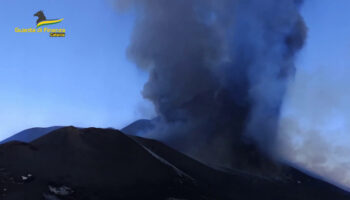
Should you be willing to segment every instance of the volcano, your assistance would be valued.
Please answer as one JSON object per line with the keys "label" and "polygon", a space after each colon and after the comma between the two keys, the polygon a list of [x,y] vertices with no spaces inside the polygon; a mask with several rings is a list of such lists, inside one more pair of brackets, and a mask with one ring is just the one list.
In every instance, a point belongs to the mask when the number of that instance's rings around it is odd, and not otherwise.
{"label": "volcano", "polygon": [[343,200],[350,199],[350,194],[332,185],[309,176],[293,168],[285,166],[284,174],[274,177],[263,177],[232,169],[215,169],[175,150],[158,141],[135,136],[131,136],[114,129],[101,129],[93,128],[81,129],[73,127],[64,127],[51,132],[29,143],[13,141],[0,145],[0,191],[1,199],[8,200],[27,199],[70,200],[148,199],[162,200],[179,199],[197,200],[206,199],[223,199],[298,200],[311,199],[324,200],[332,199]]}

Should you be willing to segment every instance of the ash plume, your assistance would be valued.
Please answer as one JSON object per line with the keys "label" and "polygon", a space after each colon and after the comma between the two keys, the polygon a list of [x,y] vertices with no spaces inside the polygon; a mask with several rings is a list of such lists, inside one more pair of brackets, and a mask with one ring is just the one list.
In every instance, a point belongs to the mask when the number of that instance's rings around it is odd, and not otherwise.
{"label": "ash plume", "polygon": [[247,163],[256,162],[256,154],[262,153],[272,155],[274,150],[279,113],[287,82],[294,72],[294,60],[297,52],[302,48],[306,34],[306,30],[303,20],[298,11],[301,1],[287,0],[175,0],[169,1],[161,0],[118,1],[123,8],[130,7],[135,9],[137,16],[131,42],[127,51],[129,58],[142,68],[149,70],[150,76],[143,90],[143,96],[153,103],[159,117],[155,120],[156,128],[146,135],[160,139],[174,147],[205,161],[239,167]]}

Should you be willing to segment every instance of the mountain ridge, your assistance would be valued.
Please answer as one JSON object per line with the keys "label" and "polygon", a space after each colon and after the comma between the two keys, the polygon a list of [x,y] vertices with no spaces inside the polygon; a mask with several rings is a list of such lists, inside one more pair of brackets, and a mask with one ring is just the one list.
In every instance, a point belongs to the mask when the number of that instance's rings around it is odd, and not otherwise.
{"label": "mountain ridge", "polygon": [[30,142],[50,132],[58,129],[64,127],[62,126],[53,126],[51,127],[35,127],[23,130],[1,141],[0,144],[2,144],[11,141],[15,141]]}

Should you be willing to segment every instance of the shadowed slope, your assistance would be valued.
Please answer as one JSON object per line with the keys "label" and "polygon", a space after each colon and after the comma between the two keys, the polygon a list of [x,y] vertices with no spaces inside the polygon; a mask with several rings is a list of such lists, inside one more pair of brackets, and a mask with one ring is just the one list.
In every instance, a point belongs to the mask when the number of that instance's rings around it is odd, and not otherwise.
{"label": "shadowed slope", "polygon": [[[0,146],[0,165],[5,169],[10,171],[15,177],[30,173],[36,178],[32,183],[20,185],[9,184],[3,187],[9,188],[5,199],[26,199],[22,197],[33,199],[39,199],[47,188],[49,183],[61,184],[68,185],[76,190],[75,199],[114,199],[150,197],[157,199],[163,199],[171,195],[180,196],[188,189],[180,187],[185,186],[189,188],[193,187],[191,180],[183,173],[163,162],[151,154],[141,146],[120,132],[115,130],[107,130],[91,128],[87,129],[79,129],[71,127],[67,127],[52,132],[28,144],[16,142],[11,142]],[[175,186],[181,186],[177,188],[180,192],[175,191]]]}
{"label": "shadowed slope", "polygon": [[349,193],[328,183],[310,176],[292,167],[280,164],[280,171],[273,176],[266,177],[248,173],[243,171],[228,169],[214,169],[179,152],[169,147],[158,141],[135,136],[131,136],[140,143],[159,155],[165,158],[179,169],[188,174],[203,184],[202,187],[222,198],[227,198],[232,199],[239,198],[243,199],[276,200],[284,199],[283,200],[314,200],[350,199]]}
{"label": "shadowed slope", "polygon": [[271,178],[262,177],[239,171],[214,169],[183,154],[157,141],[134,136],[128,136],[119,131],[111,129],[98,129],[94,128],[82,129],[71,127],[65,127],[49,133],[30,143],[16,142],[5,143],[0,146],[0,191],[1,199],[7,200],[28,199],[94,200],[137,199],[167,200],[174,198],[192,200],[227,200],[231,199],[262,200],[348,200],[350,196],[345,192],[329,184],[313,178],[291,168],[286,167],[285,174]]}

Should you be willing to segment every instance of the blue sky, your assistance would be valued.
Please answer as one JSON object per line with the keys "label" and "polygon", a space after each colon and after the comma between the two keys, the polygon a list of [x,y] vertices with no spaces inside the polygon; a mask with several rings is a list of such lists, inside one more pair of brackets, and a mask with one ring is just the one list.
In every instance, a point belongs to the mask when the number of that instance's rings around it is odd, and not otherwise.
{"label": "blue sky", "polygon": [[[147,117],[152,110],[148,108],[149,104],[142,99],[141,92],[144,83],[147,79],[147,73],[140,70],[127,60],[125,50],[128,44],[133,22],[132,14],[118,14],[110,1],[71,1],[41,0],[33,1],[13,0],[13,1],[0,1],[2,23],[1,32],[2,40],[0,50],[1,59],[0,72],[0,122],[0,140],[20,130],[35,126],[68,125],[82,126],[113,127],[119,128],[140,117]],[[66,28],[66,38],[50,38],[47,33],[15,33],[15,27],[26,28],[35,27],[36,18],[32,15],[39,10],[43,10],[47,18],[64,18],[63,22],[51,27]]]}

